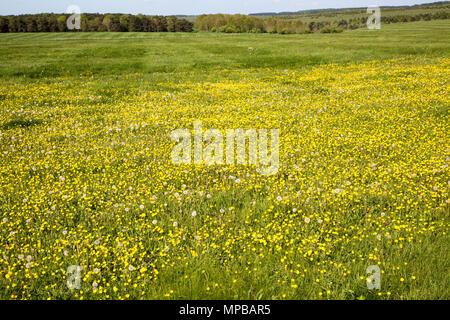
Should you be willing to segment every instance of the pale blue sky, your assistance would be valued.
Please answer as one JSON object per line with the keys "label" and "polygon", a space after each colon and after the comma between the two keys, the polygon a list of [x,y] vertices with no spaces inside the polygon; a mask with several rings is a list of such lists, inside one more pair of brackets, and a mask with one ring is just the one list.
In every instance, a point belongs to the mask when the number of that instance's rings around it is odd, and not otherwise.
{"label": "pale blue sky", "polygon": [[51,12],[60,13],[65,11],[69,5],[78,5],[82,12],[98,13],[131,13],[135,14],[139,13],[153,15],[191,14],[214,13],[245,13],[295,11],[307,9],[328,8],[363,7],[371,5],[407,5],[431,2],[434,0],[423,1],[417,0],[312,0],[214,0],[68,0],[0,0],[0,15]]}

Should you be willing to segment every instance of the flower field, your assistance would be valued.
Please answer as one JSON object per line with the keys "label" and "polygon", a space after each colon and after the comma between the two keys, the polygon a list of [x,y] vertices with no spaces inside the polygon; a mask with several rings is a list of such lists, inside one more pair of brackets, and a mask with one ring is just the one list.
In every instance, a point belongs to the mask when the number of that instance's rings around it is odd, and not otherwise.
{"label": "flower field", "polygon": [[[133,85],[111,88],[103,84],[119,80],[113,75],[98,77],[94,75],[70,76],[0,83],[0,299],[424,299],[448,299],[450,174],[450,131],[449,96],[450,58],[405,57],[392,59],[311,66],[299,69],[262,68],[250,69],[226,69],[203,75],[201,80],[189,79],[189,72],[173,73],[173,80],[165,78],[149,86],[142,82],[140,73],[125,74],[120,80]],[[193,121],[202,121],[205,128],[280,129],[280,168],[276,175],[262,176],[255,165],[174,165],[170,156],[174,144],[169,133],[179,128],[193,129]],[[367,289],[367,268],[375,265],[381,269],[381,290]],[[79,266],[81,279],[80,288],[68,290],[69,266]]]}
{"label": "flower field", "polygon": [[[450,64],[448,59],[431,60],[398,60],[355,65],[318,67],[305,72],[264,70],[265,78],[242,74],[239,81],[192,83],[160,83],[171,90],[161,91],[134,90],[103,95],[91,90],[97,80],[90,78],[1,87],[1,182],[1,281],[8,298],[100,298],[246,297],[250,292],[266,298],[336,297],[364,292],[366,266],[379,264],[386,280],[381,296],[400,296],[413,291],[420,279],[408,266],[407,252],[433,238],[445,237],[448,230],[449,146],[448,83]],[[191,127],[196,118],[215,128],[281,128],[281,166],[279,174],[272,177],[259,176],[253,166],[176,166],[170,162],[171,141],[168,136],[173,129]],[[65,287],[66,268],[71,265],[82,266],[82,290],[70,293]]]}

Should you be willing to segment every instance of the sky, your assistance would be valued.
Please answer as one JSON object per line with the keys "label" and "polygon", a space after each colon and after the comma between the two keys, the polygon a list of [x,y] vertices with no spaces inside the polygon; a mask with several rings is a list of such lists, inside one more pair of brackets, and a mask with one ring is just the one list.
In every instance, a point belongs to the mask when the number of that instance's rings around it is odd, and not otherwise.
{"label": "sky", "polygon": [[60,13],[66,12],[67,8],[71,5],[76,5],[81,8],[81,12],[98,13],[123,13],[157,15],[195,15],[207,13],[239,13],[246,14],[250,13],[269,12],[296,11],[310,9],[333,8],[366,7],[370,5],[388,6],[403,5],[409,5],[433,2],[434,0],[421,1],[417,0],[313,0],[196,0],[68,0],[0,0],[0,15],[8,15],[49,12]]}

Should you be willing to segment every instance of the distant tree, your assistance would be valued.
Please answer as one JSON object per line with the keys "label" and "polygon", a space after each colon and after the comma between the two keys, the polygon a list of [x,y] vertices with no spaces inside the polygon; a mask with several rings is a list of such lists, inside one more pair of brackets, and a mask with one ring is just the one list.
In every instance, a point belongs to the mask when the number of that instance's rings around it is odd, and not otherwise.
{"label": "distant tree", "polygon": [[344,19],[340,20],[337,24],[339,27],[343,28],[347,28],[348,24],[349,23],[345,20]]}
{"label": "distant tree", "polygon": [[59,30],[58,26],[57,17],[54,15],[52,14],[48,16],[48,22],[49,32],[58,32]]}
{"label": "distant tree", "polygon": [[4,18],[5,17],[0,17],[0,33],[7,33],[9,31],[8,26],[8,19]]}
{"label": "distant tree", "polygon": [[175,32],[177,28],[177,18],[175,17],[169,17],[166,19],[167,23],[167,31],[171,32]]}
{"label": "distant tree", "polygon": [[130,19],[130,15],[126,14],[125,15],[121,15],[119,20],[120,24],[120,31],[124,32],[128,32],[129,30]]}
{"label": "distant tree", "polygon": [[8,19],[8,28],[9,32],[18,32],[19,28],[18,24],[17,17],[13,16],[10,16]]}
{"label": "distant tree", "polygon": [[43,15],[38,15],[37,20],[37,31],[40,32],[48,32],[50,31],[49,24],[48,14],[41,14]]}
{"label": "distant tree", "polygon": [[27,16],[26,18],[27,30],[25,31],[30,32],[36,32],[38,31],[37,26],[36,17],[34,16]]}
{"label": "distant tree", "polygon": [[142,32],[143,28],[142,21],[141,17],[143,16],[141,15],[139,16],[130,16],[129,24],[129,28],[128,28],[130,32]]}
{"label": "distant tree", "polygon": [[167,21],[165,17],[161,16],[156,16],[155,19],[156,27],[156,31],[159,32],[167,32]]}
{"label": "distant tree", "polygon": [[16,20],[17,26],[17,31],[20,32],[27,32],[27,28],[26,17],[22,16],[17,16]]}
{"label": "distant tree", "polygon": [[67,17],[63,15],[62,15],[57,18],[57,22],[58,30],[59,32],[63,32],[67,31],[67,25],[66,23]]}
{"label": "distant tree", "polygon": [[120,31],[120,20],[118,16],[109,14],[110,15],[105,15],[103,19],[103,24],[109,32],[116,32]]}
{"label": "distant tree", "polygon": [[59,15],[53,14],[38,14],[34,15],[0,16],[0,32],[55,32],[78,31],[86,32],[107,31],[113,32],[122,31],[147,32],[163,32],[170,31],[193,32],[193,24],[185,19],[181,19],[174,17],[167,18],[163,16],[145,16],[141,14],[135,16],[126,14],[128,15],[109,14],[105,15],[101,14],[81,14],[80,18],[81,22],[81,30],[69,30],[67,26],[67,21],[70,15],[68,14]]}
{"label": "distant tree", "polygon": [[142,31],[145,32],[151,32],[150,29],[150,21],[148,17],[146,16],[142,16],[141,21],[142,27]]}
{"label": "distant tree", "polygon": [[100,32],[107,31],[107,28],[103,25],[101,17],[95,17],[95,18],[88,20],[88,31],[93,32]]}

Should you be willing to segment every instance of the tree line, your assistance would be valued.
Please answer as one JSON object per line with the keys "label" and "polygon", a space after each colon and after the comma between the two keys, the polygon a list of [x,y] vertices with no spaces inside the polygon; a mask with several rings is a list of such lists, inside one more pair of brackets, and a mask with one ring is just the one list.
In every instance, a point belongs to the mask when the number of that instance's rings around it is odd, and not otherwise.
{"label": "tree line", "polygon": [[[185,19],[174,17],[121,14],[81,14],[81,29],[77,31],[89,32],[191,32],[195,29],[201,31],[232,33],[278,33],[282,34],[297,33],[311,33],[315,32],[330,33],[336,33],[366,26],[367,17],[354,17],[332,22],[328,21],[315,21],[306,23],[299,19],[291,16],[264,18],[238,14],[234,15],[224,14],[202,15],[197,17],[195,24]],[[0,16],[0,33],[15,32],[68,32],[67,20],[72,14],[50,14],[42,14],[7,16]],[[450,12],[442,10],[434,13],[424,13],[412,15],[381,16],[381,22],[387,24],[401,22],[424,21],[450,18]]]}
{"label": "tree line", "polygon": [[233,15],[221,14],[215,14],[213,15],[202,15],[196,18],[195,27],[197,30],[214,32],[233,33],[242,33],[246,32],[251,33],[278,33],[282,34],[295,33],[308,33],[320,31],[321,32],[341,32],[344,30],[336,26],[328,25],[329,24],[315,23],[307,24],[298,19],[288,19],[272,17],[270,18],[263,18],[237,14]]}
{"label": "tree line", "polygon": [[[193,23],[185,19],[182,19],[172,16],[167,17],[163,16],[154,16],[123,14],[81,14],[80,18],[81,22],[81,29],[73,31],[92,32],[187,32],[193,32]],[[65,32],[70,31],[67,26],[67,20],[72,14],[54,14],[49,14],[20,15],[12,16],[0,16],[0,32],[4,33],[13,32]]]}
{"label": "tree line", "polygon": [[[198,30],[203,31],[230,33],[241,33],[245,32],[252,33],[278,33],[282,34],[297,33],[311,33],[315,32],[328,33],[338,33],[344,30],[348,30],[366,27],[368,17],[354,17],[331,22],[329,21],[315,21],[306,23],[297,18],[289,17],[275,17],[265,18],[236,14],[237,15],[217,14],[212,15],[202,15],[197,17],[194,27]],[[386,24],[393,23],[404,22],[437,20],[450,18],[450,12],[442,10],[434,13],[425,13],[414,15],[381,16],[381,22]]]}

